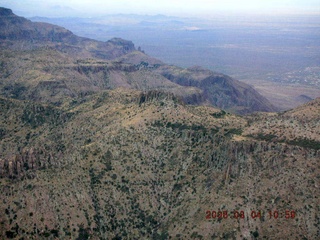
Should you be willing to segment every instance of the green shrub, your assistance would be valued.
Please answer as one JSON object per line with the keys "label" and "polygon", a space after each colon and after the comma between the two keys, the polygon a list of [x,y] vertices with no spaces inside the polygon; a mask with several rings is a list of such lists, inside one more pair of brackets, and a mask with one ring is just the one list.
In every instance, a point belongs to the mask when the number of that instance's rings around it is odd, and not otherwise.
{"label": "green shrub", "polygon": [[320,142],[318,141],[317,141],[310,139],[305,139],[307,138],[301,139],[302,138],[298,139],[297,139],[286,142],[291,145],[297,145],[302,147],[309,148],[313,149],[318,150],[320,149]]}
{"label": "green shrub", "polygon": [[218,112],[210,114],[212,116],[215,118],[223,118],[226,114],[227,113],[223,110],[219,111],[221,112]]}

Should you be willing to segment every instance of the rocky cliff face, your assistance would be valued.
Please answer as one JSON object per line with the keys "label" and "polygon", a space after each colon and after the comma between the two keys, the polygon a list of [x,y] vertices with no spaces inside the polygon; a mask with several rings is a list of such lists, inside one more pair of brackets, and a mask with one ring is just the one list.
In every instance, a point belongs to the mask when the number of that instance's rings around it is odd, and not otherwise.
{"label": "rocky cliff face", "polygon": [[52,47],[61,51],[66,52],[75,57],[94,57],[106,59],[114,59],[135,50],[135,48],[132,42],[117,38],[105,42],[101,42],[86,38],[79,37],[75,35],[70,31],[64,28],[54,25],[46,23],[31,22],[31,21],[21,17],[16,16],[10,9],[0,8],[1,15],[0,20],[0,40],[1,38],[0,46],[17,50],[28,50],[43,47]]}
{"label": "rocky cliff face", "polygon": [[[32,178],[35,176],[35,171],[37,170],[44,169],[52,167],[57,167],[59,164],[59,158],[61,158],[62,153],[58,154],[52,151],[48,151],[44,149],[39,149],[31,148],[29,149],[22,149],[20,153],[10,157],[11,158],[0,159],[0,173],[1,177],[6,177],[11,179],[15,179]],[[52,155],[58,155],[57,156]]]}
{"label": "rocky cliff face", "polygon": [[[28,93],[28,84],[21,83],[22,75],[30,71],[30,67],[37,67],[38,72],[33,72],[32,77],[39,80],[44,76],[43,71],[51,74],[51,79],[38,83],[38,87],[32,87],[32,94],[28,94],[35,100],[53,102],[60,105],[59,96],[73,97],[86,95],[100,90],[121,87],[133,88],[141,90],[165,90],[181,97],[189,104],[210,104],[237,113],[244,114],[256,111],[272,111],[276,110],[269,102],[249,86],[222,74],[217,74],[199,67],[184,69],[168,65],[146,55],[140,51],[136,51],[132,42],[117,38],[112,39],[106,42],[102,42],[76,36],[71,32],[61,27],[45,23],[36,23],[15,15],[8,9],[1,9],[3,14],[0,20],[0,44],[3,48],[17,51],[15,55],[27,54],[19,50],[28,50],[37,60],[21,56],[13,61],[29,60],[32,64],[20,64],[24,72],[19,74],[22,69],[13,68],[8,63],[10,59],[3,58],[1,65],[7,73],[17,71],[15,75],[6,74],[5,80],[17,82]],[[48,63],[48,59],[54,56],[65,60],[53,59]],[[48,87],[49,81],[53,89],[43,88],[44,84]],[[101,62],[101,60],[113,60],[113,63]],[[73,66],[76,58],[79,66]],[[57,71],[53,69],[62,69],[63,73]],[[11,85],[5,88],[13,89]],[[78,78],[77,84],[73,79]],[[46,52],[51,56],[45,56]],[[77,74],[72,70],[78,70]],[[47,96],[53,96],[50,100]],[[27,65],[28,70],[23,68]],[[72,80],[72,86],[69,85]]]}
{"label": "rocky cliff face", "polygon": [[176,83],[185,86],[192,86],[200,88],[203,92],[203,96],[213,105],[223,109],[227,109],[230,111],[242,114],[247,114],[256,111],[264,111],[268,112],[277,110],[269,101],[257,92],[250,86],[225,75],[217,73],[197,67],[185,69],[169,66],[171,67],[165,66],[156,70],[167,78]]}
{"label": "rocky cliff face", "polygon": [[75,99],[107,89],[114,89],[120,87],[145,91],[153,90],[164,91],[174,94],[188,102],[200,104],[204,101],[201,90],[193,87],[184,87],[174,83],[164,77],[160,74],[154,72],[155,66],[147,66],[142,63],[136,64],[132,64],[115,61],[109,61],[98,59],[77,59],[71,58],[68,54],[62,53],[54,49],[39,49],[31,51],[15,52],[6,51],[0,52],[1,59],[0,62],[0,77],[3,83],[0,87],[0,91],[4,96],[19,99],[26,99],[60,105],[64,99],[74,98]]}

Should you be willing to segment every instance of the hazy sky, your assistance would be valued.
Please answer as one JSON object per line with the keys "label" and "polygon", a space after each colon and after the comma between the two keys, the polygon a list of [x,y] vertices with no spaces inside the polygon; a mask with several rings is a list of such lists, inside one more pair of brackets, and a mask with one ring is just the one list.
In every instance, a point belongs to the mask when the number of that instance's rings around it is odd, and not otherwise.
{"label": "hazy sky", "polygon": [[27,16],[85,16],[93,16],[106,14],[123,13],[150,14],[162,14],[182,16],[195,15],[209,15],[215,12],[256,13],[307,13],[311,12],[320,14],[320,0],[44,0],[0,0],[0,6],[11,8],[15,13]]}

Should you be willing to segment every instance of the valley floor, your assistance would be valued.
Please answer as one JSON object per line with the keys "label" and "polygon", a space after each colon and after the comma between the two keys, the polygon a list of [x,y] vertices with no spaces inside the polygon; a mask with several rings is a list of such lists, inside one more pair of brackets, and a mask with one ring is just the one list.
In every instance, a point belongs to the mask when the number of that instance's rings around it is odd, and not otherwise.
{"label": "valley floor", "polygon": [[271,82],[266,80],[262,80],[257,80],[244,80],[240,80],[246,83],[253,86],[258,92],[269,100],[273,105],[277,107],[282,111],[294,108],[308,102],[300,95],[304,95],[314,99],[320,96],[320,88],[305,85],[297,84],[290,84]]}

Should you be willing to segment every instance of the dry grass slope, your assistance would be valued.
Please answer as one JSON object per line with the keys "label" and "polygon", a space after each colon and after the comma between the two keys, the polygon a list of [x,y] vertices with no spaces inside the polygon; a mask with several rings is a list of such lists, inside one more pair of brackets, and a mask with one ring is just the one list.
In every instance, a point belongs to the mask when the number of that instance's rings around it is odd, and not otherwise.
{"label": "dry grass slope", "polygon": [[[1,187],[1,208],[0,230],[3,238],[31,237],[36,238],[94,238],[118,239],[135,238],[165,239],[169,237],[181,239],[242,238],[264,237],[282,239],[288,238],[292,239],[299,238],[315,239],[318,233],[319,179],[319,151],[275,141],[262,141],[245,137],[246,131],[256,124],[239,117],[211,107],[185,105],[173,95],[162,92],[143,93],[121,88],[85,97],[81,102],[69,101],[59,108],[15,100],[2,99],[2,109],[6,109],[1,120],[1,144],[2,152],[0,165],[2,170]],[[232,215],[233,210],[244,211],[247,218],[205,220],[206,210],[227,211]],[[285,210],[296,211],[295,219],[275,218],[269,219],[268,210],[277,210],[285,215]],[[264,217],[254,220],[250,216],[252,210],[263,210]]]}
{"label": "dry grass slope", "polygon": [[[35,24],[0,8],[0,22],[8,21],[0,25],[1,50],[0,57],[0,239],[249,239],[318,239],[320,230],[319,217],[320,196],[319,99],[285,113],[259,113],[244,117],[211,106],[213,98],[222,106],[232,110],[244,113],[263,107],[272,108],[251,89],[226,76],[196,67],[185,69],[165,65],[133,49],[130,42],[116,38],[105,43],[77,37],[68,31],[52,25],[36,24],[42,31],[34,32]],[[206,219],[208,211],[224,212],[222,217]],[[28,36],[37,37],[35,42],[24,40],[22,28]],[[19,23],[15,28],[4,31],[3,26]],[[5,31],[18,31],[15,39]],[[252,218],[253,211],[262,213],[260,217]],[[237,210],[243,217],[232,218]],[[238,105],[237,100],[245,101],[247,105]],[[185,103],[198,103],[194,107]]]}

